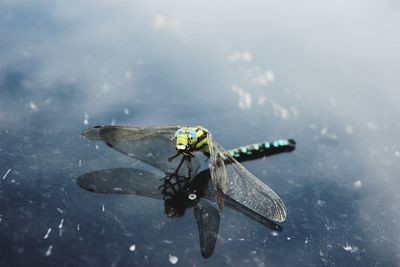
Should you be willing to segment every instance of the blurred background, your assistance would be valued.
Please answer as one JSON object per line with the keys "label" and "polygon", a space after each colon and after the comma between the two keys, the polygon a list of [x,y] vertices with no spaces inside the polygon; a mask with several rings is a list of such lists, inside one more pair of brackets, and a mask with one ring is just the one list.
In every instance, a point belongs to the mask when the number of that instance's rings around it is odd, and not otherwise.
{"label": "blurred background", "polygon": [[[148,3],[124,0],[108,1],[52,1],[0,0],[0,237],[0,266],[7,266],[206,266],[400,266],[399,186],[400,156],[399,87],[400,7],[397,1],[235,1],[153,1]],[[145,125],[174,124],[202,125],[210,130],[221,145],[227,148],[283,138],[294,138],[298,145],[294,152],[245,163],[245,167],[273,189],[284,200],[289,216],[282,226],[284,231],[277,233],[229,209],[223,210],[218,240],[213,256],[206,260],[201,257],[196,224],[191,209],[181,219],[166,218],[162,201],[131,195],[106,195],[87,192],[77,185],[76,178],[85,172],[114,167],[132,166],[133,161],[101,144],[80,139],[81,130],[100,124]]]}

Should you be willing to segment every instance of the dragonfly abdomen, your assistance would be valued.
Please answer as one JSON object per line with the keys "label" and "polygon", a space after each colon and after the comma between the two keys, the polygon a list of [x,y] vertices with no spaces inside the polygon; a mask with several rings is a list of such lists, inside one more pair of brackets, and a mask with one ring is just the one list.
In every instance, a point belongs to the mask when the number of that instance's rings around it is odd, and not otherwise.
{"label": "dragonfly abdomen", "polygon": [[285,152],[292,152],[295,148],[296,142],[292,139],[284,140],[286,139],[280,139],[272,142],[268,142],[258,143],[241,147],[234,149],[228,150],[227,152],[236,159],[236,160],[240,162],[248,160],[253,160],[259,158]]}

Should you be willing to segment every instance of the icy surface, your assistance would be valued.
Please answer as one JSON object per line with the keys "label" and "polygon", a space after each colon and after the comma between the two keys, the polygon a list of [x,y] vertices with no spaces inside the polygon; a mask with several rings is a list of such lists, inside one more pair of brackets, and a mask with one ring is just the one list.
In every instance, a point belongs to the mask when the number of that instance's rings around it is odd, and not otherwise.
{"label": "icy surface", "polygon": [[[398,70],[400,64],[399,5],[392,1],[311,1],[306,3],[292,0],[284,3],[277,1],[199,1],[185,3],[181,1],[147,3],[138,1],[21,1],[0,1],[0,87],[0,266],[169,266],[173,256],[179,266],[400,266],[400,234],[400,140]],[[243,164],[249,171],[279,195],[287,209],[287,219],[281,224],[283,231],[273,230],[227,207],[223,208],[217,242],[213,254],[206,260],[201,255],[197,225],[191,207],[180,218],[168,218],[165,214],[166,207],[160,195],[138,196],[123,193],[125,188],[117,183],[112,194],[93,193],[78,186],[77,177],[89,172],[118,168],[143,169],[147,171],[162,172],[109,148],[105,143],[81,139],[80,133],[86,128],[108,124],[123,125],[203,125],[211,131],[216,141],[226,148],[292,137],[297,141],[296,151]],[[173,147],[166,151],[157,148],[166,143],[154,140],[149,146],[148,158],[156,159],[162,168],[175,167],[165,158],[176,151]],[[253,197],[241,199],[251,205]],[[204,158],[196,165],[207,165]],[[141,186],[155,186],[149,182]]]}

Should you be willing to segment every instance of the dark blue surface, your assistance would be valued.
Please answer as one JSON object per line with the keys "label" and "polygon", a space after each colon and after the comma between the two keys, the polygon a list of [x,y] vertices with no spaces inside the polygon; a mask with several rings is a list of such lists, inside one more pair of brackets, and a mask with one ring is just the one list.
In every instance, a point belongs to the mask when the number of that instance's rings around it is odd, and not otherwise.
{"label": "dark blue surface", "polygon": [[[392,1],[369,2],[312,2],[249,1],[233,4],[227,1],[218,4],[211,2],[141,4],[128,1],[62,1],[54,2],[0,1],[0,155],[0,266],[173,266],[171,256],[177,257],[180,266],[400,266],[399,187],[400,154],[399,91],[399,5]],[[289,216],[282,226],[284,230],[278,234],[234,211],[223,209],[218,240],[213,256],[206,260],[200,255],[197,228],[191,209],[182,218],[170,219],[165,216],[162,201],[138,196],[96,194],[80,189],[75,180],[80,174],[100,169],[132,166],[135,162],[100,143],[81,140],[81,130],[95,125],[112,123],[134,125],[179,124],[202,125],[209,129],[220,144],[227,148],[283,138],[294,138],[297,142],[296,151],[243,164],[283,198]]]}

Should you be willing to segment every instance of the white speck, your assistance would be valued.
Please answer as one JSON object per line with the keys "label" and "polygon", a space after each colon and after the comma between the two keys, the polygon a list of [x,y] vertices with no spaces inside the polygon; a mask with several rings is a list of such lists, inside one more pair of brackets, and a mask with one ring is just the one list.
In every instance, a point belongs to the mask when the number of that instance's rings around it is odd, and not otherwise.
{"label": "white speck", "polygon": [[234,53],[229,54],[227,58],[228,62],[232,63],[236,63],[241,61],[242,62],[250,62],[252,59],[252,55],[251,53],[246,51],[242,53],[243,52],[237,51],[232,52]]}
{"label": "white speck", "polygon": [[362,182],[359,180],[355,181],[353,184],[354,188],[358,189],[362,187]]}
{"label": "white speck", "polygon": [[394,153],[395,158],[396,157],[400,157],[400,153],[397,149]]}
{"label": "white speck", "polygon": [[337,135],[330,132],[327,127],[323,127],[322,129],[321,127],[320,134],[320,135],[332,140],[336,140],[338,139]]}
{"label": "white speck", "polygon": [[164,16],[160,15],[159,15],[155,17],[153,24],[154,28],[159,29],[160,29],[166,26],[166,18]]}
{"label": "white speck", "polygon": [[292,114],[293,117],[298,117],[299,113],[298,109],[296,107],[292,106],[289,108],[289,109]]}
{"label": "white speck", "polygon": [[242,60],[245,62],[250,62],[252,59],[252,55],[251,53],[246,51],[247,52],[243,52],[242,55]]}
{"label": "white speck", "polygon": [[181,28],[182,24],[177,18],[168,18],[163,15],[159,15],[155,17],[153,21],[153,27],[157,30],[162,30],[167,29],[172,30],[176,32],[179,32],[180,28]]}
{"label": "white speck", "polygon": [[31,110],[35,112],[39,111],[38,110],[37,106],[36,105],[32,100],[29,105]]}
{"label": "white speck", "polygon": [[327,223],[324,225],[327,231],[331,231],[329,230],[334,229],[334,227],[333,227]]}
{"label": "white speck", "polygon": [[122,188],[118,187],[114,187],[113,190],[119,192],[117,191],[122,191]]}
{"label": "white speck", "polygon": [[309,240],[307,237],[304,242],[306,244],[308,244]]}
{"label": "white speck", "polygon": [[317,200],[318,207],[319,206],[321,207],[324,206],[326,202],[322,200]]}
{"label": "white speck", "polygon": [[263,105],[267,103],[268,99],[266,96],[261,96],[258,100],[258,104],[262,106]]}
{"label": "white speck", "polygon": [[10,172],[11,170],[12,169],[8,169],[6,173],[3,175],[2,179],[4,180]]}
{"label": "white speck", "polygon": [[132,74],[130,70],[126,70],[124,74],[125,78],[128,80],[130,80],[132,78]]}
{"label": "white speck", "polygon": [[358,247],[356,246],[352,246],[347,243],[345,244],[347,245],[343,246],[343,248],[344,250],[349,252],[354,253],[358,252]]}
{"label": "white speck", "polygon": [[129,109],[125,108],[124,111],[125,115],[129,115],[130,113]]}
{"label": "white speck", "polygon": [[236,93],[239,97],[238,105],[240,109],[246,109],[251,107],[252,105],[252,98],[250,94],[250,93],[239,87],[235,85],[232,86],[232,91]]}
{"label": "white speck", "polygon": [[80,231],[80,224],[77,224],[77,229],[76,227],[77,231]]}
{"label": "white speck", "polygon": [[133,252],[134,251],[136,250],[136,245],[134,244],[130,246],[129,249],[129,250]]}
{"label": "white speck", "polygon": [[78,166],[81,167],[82,167],[82,161],[80,160],[78,160]]}
{"label": "white speck", "polygon": [[240,61],[241,59],[241,53],[237,51],[235,51],[235,52],[229,55],[228,55],[227,59],[230,63],[234,63]]}
{"label": "white speck", "polygon": [[115,125],[116,121],[114,117],[111,122],[111,125]]}
{"label": "white speck", "polygon": [[290,240],[291,240],[291,237],[288,237],[285,239]]}
{"label": "white speck", "polygon": [[274,115],[283,119],[286,120],[290,118],[290,114],[289,110],[280,105],[276,103],[273,103],[273,109]]}
{"label": "white speck", "polygon": [[353,133],[353,129],[351,125],[347,125],[345,130],[347,134],[351,135]]}
{"label": "white speck", "polygon": [[232,238],[228,238],[228,241],[232,241]]}
{"label": "white speck", "polygon": [[58,227],[60,230],[63,226],[64,219],[62,218]]}
{"label": "white speck", "polygon": [[103,203],[102,208],[102,212],[106,211],[105,210],[105,207]]}
{"label": "white speck", "polygon": [[176,264],[178,261],[178,257],[171,255],[169,255],[169,260],[171,264]]}
{"label": "white speck", "polygon": [[370,129],[371,130],[377,130],[379,127],[376,123],[372,122],[367,122],[366,124],[366,128]]}
{"label": "white speck", "polygon": [[169,244],[174,243],[172,241],[168,240],[162,240],[163,243]]}
{"label": "white speck", "polygon": [[52,229],[50,227],[47,232],[43,238],[46,239],[49,237],[49,233],[50,234]]}
{"label": "white speck", "polygon": [[272,231],[271,233],[272,237],[273,235],[274,237],[279,235],[277,231]]}
{"label": "white speck", "polygon": [[103,83],[101,87],[102,94],[103,93],[108,93],[111,89],[111,88],[110,84],[106,83]]}
{"label": "white speck", "polygon": [[52,254],[52,250],[53,246],[51,245],[50,245],[47,250],[45,254],[45,256],[50,256]]}
{"label": "white speck", "polygon": [[313,130],[317,130],[318,128],[318,126],[314,124],[309,124],[309,128]]}
{"label": "white speck", "polygon": [[336,98],[332,97],[330,97],[329,101],[332,106],[336,106],[337,104]]}
{"label": "white speck", "polygon": [[237,240],[241,241],[245,241],[245,239],[244,238],[240,238]]}
{"label": "white speck", "polygon": [[99,149],[99,146],[97,145],[95,145],[95,149],[99,150],[97,149]]}
{"label": "white speck", "polygon": [[57,211],[62,214],[65,212],[61,209],[59,208],[58,208],[57,207]]}
{"label": "white speck", "polygon": [[258,67],[254,67],[246,70],[246,73],[251,82],[255,85],[264,86],[266,86],[271,83],[274,82],[275,78],[275,77],[272,71],[270,70],[266,70],[262,68]]}
{"label": "white speck", "polygon": [[84,115],[84,119],[83,123],[86,125],[90,124],[89,123],[89,116],[86,112]]}

